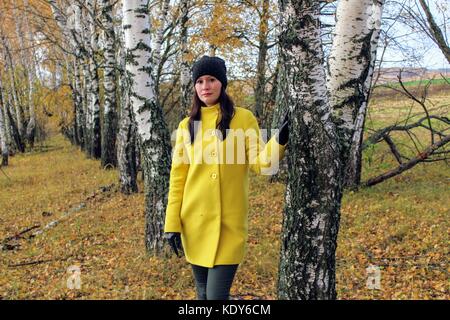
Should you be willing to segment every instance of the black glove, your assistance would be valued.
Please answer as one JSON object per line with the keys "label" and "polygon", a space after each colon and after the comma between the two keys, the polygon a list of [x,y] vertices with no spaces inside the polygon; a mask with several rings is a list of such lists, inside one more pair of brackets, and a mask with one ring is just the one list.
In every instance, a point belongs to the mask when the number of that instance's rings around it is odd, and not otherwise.
{"label": "black glove", "polygon": [[181,240],[180,233],[176,232],[175,233],[169,232],[170,233],[165,233],[164,237],[168,242],[171,248],[177,256],[178,257],[180,257],[178,253],[178,248],[181,252],[182,250],[182,245]]}
{"label": "black glove", "polygon": [[288,115],[289,111],[286,111],[281,128],[280,127],[277,139],[278,137],[278,143],[282,145],[284,145],[288,142],[289,134],[289,117]]}

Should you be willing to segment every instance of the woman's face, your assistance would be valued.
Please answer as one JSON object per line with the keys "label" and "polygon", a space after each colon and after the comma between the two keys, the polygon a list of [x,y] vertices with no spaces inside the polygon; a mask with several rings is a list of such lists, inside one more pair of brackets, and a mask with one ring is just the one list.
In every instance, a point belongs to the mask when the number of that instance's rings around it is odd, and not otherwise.
{"label": "woman's face", "polygon": [[212,106],[218,102],[221,91],[222,84],[218,79],[213,76],[207,75],[198,78],[195,84],[195,89],[198,96],[201,101],[207,106]]}

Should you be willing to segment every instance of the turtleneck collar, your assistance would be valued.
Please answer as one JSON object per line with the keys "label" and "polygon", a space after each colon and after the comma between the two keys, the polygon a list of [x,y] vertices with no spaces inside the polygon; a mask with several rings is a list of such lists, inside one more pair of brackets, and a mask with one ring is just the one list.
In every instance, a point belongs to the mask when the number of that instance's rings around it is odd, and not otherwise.
{"label": "turtleneck collar", "polygon": [[202,106],[201,109],[202,113],[204,111],[208,112],[209,111],[216,111],[220,110],[220,104],[219,102],[211,106]]}

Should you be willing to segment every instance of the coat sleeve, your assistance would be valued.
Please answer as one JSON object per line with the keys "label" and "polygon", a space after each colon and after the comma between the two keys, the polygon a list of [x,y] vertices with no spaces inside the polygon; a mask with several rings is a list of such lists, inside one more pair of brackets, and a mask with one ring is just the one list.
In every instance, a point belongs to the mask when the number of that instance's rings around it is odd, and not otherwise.
{"label": "coat sleeve", "polygon": [[189,162],[188,153],[184,141],[187,129],[184,128],[183,121],[181,121],[177,129],[175,146],[173,150],[169,185],[168,202],[166,210],[164,232],[181,232],[182,229],[180,215],[185,184],[189,168]]}
{"label": "coat sleeve", "polygon": [[279,168],[279,163],[283,158],[285,153],[286,145],[282,145],[278,143],[277,136],[273,135],[271,139],[266,144],[262,138],[256,117],[251,112],[248,121],[248,125],[246,131],[246,155],[251,169],[257,174],[268,175],[272,175],[277,173]]}

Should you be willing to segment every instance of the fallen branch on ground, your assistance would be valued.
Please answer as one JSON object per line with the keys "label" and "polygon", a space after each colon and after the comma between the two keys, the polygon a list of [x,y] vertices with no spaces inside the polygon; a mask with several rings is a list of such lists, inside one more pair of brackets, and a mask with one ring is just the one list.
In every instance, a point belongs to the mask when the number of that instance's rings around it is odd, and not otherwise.
{"label": "fallen branch on ground", "polygon": [[367,187],[372,186],[392,177],[400,174],[405,171],[409,169],[428,158],[428,157],[434,153],[434,151],[448,143],[450,140],[450,135],[447,135],[441,140],[428,147],[426,150],[420,153],[414,158],[405,163],[400,164],[397,168],[394,169],[376,177],[370,179],[362,184]]}

